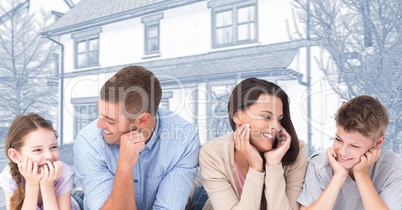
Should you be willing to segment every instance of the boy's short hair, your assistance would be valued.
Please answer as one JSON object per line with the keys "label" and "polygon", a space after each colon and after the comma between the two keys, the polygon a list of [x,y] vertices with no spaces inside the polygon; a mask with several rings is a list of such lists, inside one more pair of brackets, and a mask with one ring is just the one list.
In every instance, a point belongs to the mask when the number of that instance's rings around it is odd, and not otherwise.
{"label": "boy's short hair", "polygon": [[358,132],[368,139],[376,140],[384,135],[389,122],[389,118],[388,113],[386,109],[376,98],[366,95],[362,95],[354,98],[343,104],[338,110],[335,117],[336,122],[338,126],[342,126],[345,131],[350,132]]}

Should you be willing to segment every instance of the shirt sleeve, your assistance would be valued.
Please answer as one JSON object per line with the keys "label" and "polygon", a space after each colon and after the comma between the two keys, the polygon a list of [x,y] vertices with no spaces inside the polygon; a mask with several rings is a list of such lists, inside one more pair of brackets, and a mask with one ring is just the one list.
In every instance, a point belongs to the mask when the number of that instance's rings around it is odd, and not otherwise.
{"label": "shirt sleeve", "polygon": [[267,202],[267,209],[280,209],[284,210],[288,209],[299,210],[299,205],[296,200],[302,190],[305,174],[307,166],[307,150],[304,144],[300,149],[299,154],[294,163],[289,166],[289,169],[285,175],[282,163],[275,166],[266,166],[265,189],[265,195]]}
{"label": "shirt sleeve", "polygon": [[56,196],[58,197],[68,192],[71,192],[75,185],[74,184],[74,173],[71,167],[68,165],[62,162],[63,166],[62,176],[55,181],[55,186]]}
{"label": "shirt sleeve", "polygon": [[212,153],[209,147],[201,147],[199,160],[203,184],[208,194],[211,203],[214,209],[260,209],[261,200],[264,181],[264,173],[259,172],[251,168],[249,168],[245,181],[241,197],[239,199],[235,190],[228,179],[228,173],[232,172],[225,171],[226,167],[221,167],[226,163],[220,163],[221,158],[217,157],[219,154]]}
{"label": "shirt sleeve", "polygon": [[15,179],[13,178],[12,177],[9,166],[7,165],[4,170],[0,173],[0,188],[7,192],[12,193],[16,192],[17,186]]}
{"label": "shirt sleeve", "polygon": [[95,145],[92,144],[86,139],[81,135],[79,134],[76,138],[74,145],[74,164],[76,168],[76,174],[80,182],[85,193],[84,200],[84,205],[85,209],[94,210],[100,209],[106,201],[110,195],[113,187],[114,176],[110,170],[108,170],[107,165],[104,159],[104,154],[98,149],[94,148]]}
{"label": "shirt sleeve", "polygon": [[[321,178],[314,163],[319,157],[314,157],[317,159],[310,159],[308,163],[307,170],[305,177],[305,182],[304,180],[303,188],[297,200],[298,203],[306,207],[310,206],[312,203],[316,201],[323,192],[325,190],[320,187],[322,185],[320,182]],[[323,155],[325,154],[320,154]]]}
{"label": "shirt sleeve", "polygon": [[[188,198],[193,187],[195,179],[197,173],[198,163],[198,157],[200,145],[200,141],[197,133],[193,127],[194,130],[190,136],[187,140],[181,142],[187,143],[178,161],[168,173],[163,177],[161,183],[160,181],[159,187],[154,204],[153,209],[184,209],[188,201]],[[153,183],[151,180],[147,180],[147,185],[151,185]],[[159,183],[158,181],[154,181],[155,184]]]}
{"label": "shirt sleeve", "polygon": [[401,210],[402,208],[402,176],[401,169],[397,169],[399,170],[394,170],[387,178],[385,183],[383,185],[379,191],[379,195],[382,200],[385,204],[390,210]]}

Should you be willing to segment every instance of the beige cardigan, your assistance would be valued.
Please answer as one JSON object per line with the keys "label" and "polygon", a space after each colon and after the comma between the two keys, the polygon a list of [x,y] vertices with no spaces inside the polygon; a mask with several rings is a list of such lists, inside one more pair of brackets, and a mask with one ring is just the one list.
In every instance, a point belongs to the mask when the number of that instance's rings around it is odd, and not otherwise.
{"label": "beige cardigan", "polygon": [[265,166],[265,172],[259,172],[251,168],[249,168],[243,188],[241,197],[239,196],[236,181],[236,177],[234,167],[234,145],[233,136],[228,134],[203,144],[201,148],[199,158],[200,170],[204,186],[209,196],[209,200],[206,205],[212,205],[213,208],[204,205],[204,209],[213,209],[219,210],[228,209],[259,210],[260,206],[263,187],[265,183],[265,195],[267,202],[267,209],[276,210],[299,209],[299,205],[296,200],[301,192],[307,165],[307,150],[304,142],[299,141],[300,149],[299,155],[293,164],[284,166],[281,164],[274,166]]}

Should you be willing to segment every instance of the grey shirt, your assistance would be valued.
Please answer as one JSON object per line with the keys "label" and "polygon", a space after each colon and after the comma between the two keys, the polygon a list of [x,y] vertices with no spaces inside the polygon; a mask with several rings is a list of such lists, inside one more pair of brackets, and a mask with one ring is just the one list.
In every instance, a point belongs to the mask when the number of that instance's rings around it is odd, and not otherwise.
{"label": "grey shirt", "polygon": [[[388,151],[382,150],[379,160],[369,169],[370,176],[375,188],[383,201],[388,207],[391,210],[402,210],[402,159],[394,153]],[[333,175],[333,172],[325,153],[320,153],[317,155],[313,155],[308,164],[305,180],[302,191],[297,200],[302,205],[306,207],[310,206],[315,201],[316,201],[328,185]],[[356,210],[364,208],[356,182],[348,176],[339,193],[333,209],[338,209],[343,210],[348,209],[352,209]]]}

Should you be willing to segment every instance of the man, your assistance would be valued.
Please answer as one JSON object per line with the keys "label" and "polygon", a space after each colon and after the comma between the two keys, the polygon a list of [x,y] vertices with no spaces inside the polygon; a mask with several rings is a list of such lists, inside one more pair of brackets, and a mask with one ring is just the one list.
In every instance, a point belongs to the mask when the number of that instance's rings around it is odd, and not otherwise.
{"label": "man", "polygon": [[77,136],[74,145],[74,162],[76,169],[76,173],[81,183],[85,196],[84,201],[85,209],[184,209],[196,176],[198,164],[198,156],[200,143],[195,126],[171,112],[158,108],[162,93],[160,83],[153,73],[140,66],[130,66],[122,69],[106,82],[100,92],[100,97],[98,102],[99,118],[82,129]]}

